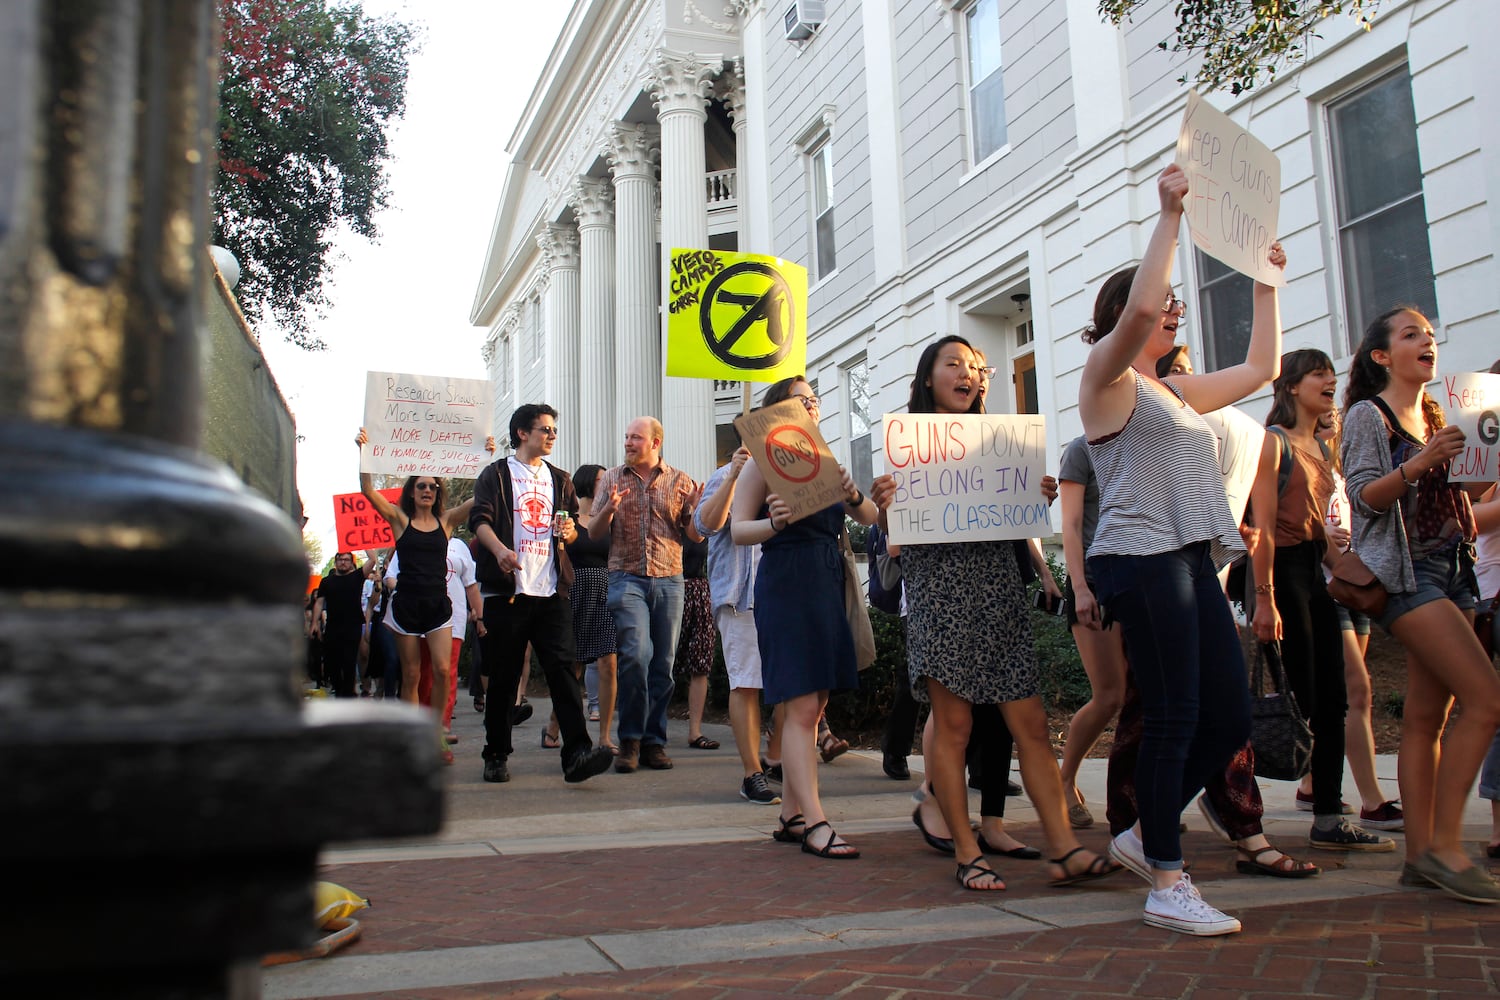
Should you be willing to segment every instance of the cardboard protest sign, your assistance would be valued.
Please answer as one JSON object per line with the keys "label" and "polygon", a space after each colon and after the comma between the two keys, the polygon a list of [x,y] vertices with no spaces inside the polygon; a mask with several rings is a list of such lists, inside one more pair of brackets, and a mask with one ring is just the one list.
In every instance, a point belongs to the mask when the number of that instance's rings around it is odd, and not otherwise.
{"label": "cardboard protest sign", "polygon": [[1175,161],[1188,175],[1189,187],[1184,203],[1184,217],[1195,245],[1208,255],[1262,283],[1280,287],[1284,282],[1283,272],[1268,263],[1269,246],[1277,239],[1281,180],[1280,160],[1267,146],[1208,103],[1195,91],[1190,91],[1178,140]]}
{"label": "cardboard protest sign", "polygon": [[890,542],[898,544],[1017,539],[1052,535],[1049,506],[1039,487],[1046,472],[1045,418],[1032,414],[888,414],[883,417],[885,468],[897,483],[896,495],[887,513]]}
{"label": "cardboard protest sign", "polygon": [[377,372],[368,372],[364,422],[369,442],[362,450],[360,471],[374,474],[427,475],[472,479],[494,458],[485,449],[491,421],[491,384],[483,380]]}
{"label": "cardboard protest sign", "polygon": [[807,273],[804,267],[771,255],[673,248],[670,257],[670,290],[666,375],[772,383],[805,370],[807,343]]}
{"label": "cardboard protest sign", "polygon": [[846,497],[839,467],[817,426],[800,400],[794,398],[738,417],[734,424],[767,484],[767,494],[778,494],[792,509],[792,523],[840,502]]}
{"label": "cardboard protest sign", "polygon": [[1471,483],[1492,483],[1500,481],[1500,397],[1500,375],[1485,373],[1463,373],[1442,378],[1441,391],[1433,393],[1443,407],[1448,424],[1460,427],[1465,435],[1465,449],[1451,461],[1449,473],[1451,481]]}
{"label": "cardboard protest sign", "polygon": [[1235,407],[1226,407],[1202,415],[1218,439],[1220,466],[1231,513],[1237,524],[1243,520],[1258,467],[1266,432],[1263,425]]}
{"label": "cardboard protest sign", "polygon": [[[339,552],[385,548],[394,545],[391,528],[387,521],[372,507],[362,493],[334,495],[335,531]],[[389,488],[377,491],[393,504],[398,503],[402,488]]]}

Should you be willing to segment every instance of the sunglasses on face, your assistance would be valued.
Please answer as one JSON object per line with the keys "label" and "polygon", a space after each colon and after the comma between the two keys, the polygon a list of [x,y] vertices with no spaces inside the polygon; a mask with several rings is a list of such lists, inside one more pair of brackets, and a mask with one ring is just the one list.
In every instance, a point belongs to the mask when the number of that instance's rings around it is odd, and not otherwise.
{"label": "sunglasses on face", "polygon": [[558,437],[558,428],[555,426],[538,426],[530,429],[534,432],[542,434],[548,437]]}
{"label": "sunglasses on face", "polygon": [[414,485],[414,491],[433,492],[437,492],[440,488],[438,484],[434,483],[427,483],[419,482]]}

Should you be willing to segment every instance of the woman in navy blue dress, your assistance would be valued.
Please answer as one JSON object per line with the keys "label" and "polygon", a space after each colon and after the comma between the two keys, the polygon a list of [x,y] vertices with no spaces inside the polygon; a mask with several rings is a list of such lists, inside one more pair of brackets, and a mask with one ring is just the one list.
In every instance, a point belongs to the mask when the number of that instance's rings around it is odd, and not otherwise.
{"label": "woman in navy blue dress", "polygon": [[[816,732],[830,690],[855,688],[859,685],[854,646],[844,609],[844,563],[838,546],[846,514],[863,524],[874,523],[878,511],[841,467],[845,501],[792,523],[788,506],[777,494],[768,494],[767,481],[753,462],[742,470],[733,506],[732,538],[739,545],[762,545],[762,556],[755,584],[755,615],[761,656],[764,697],[768,704],[784,703],[785,715],[782,737],[783,784],[780,829],[773,834],[779,842],[801,843],[803,851],[826,859],[855,859],[860,852],[839,837],[826,819],[818,796]],[[762,399],[763,407],[798,397],[814,421],[819,419],[819,401],[802,375],[773,384]]]}

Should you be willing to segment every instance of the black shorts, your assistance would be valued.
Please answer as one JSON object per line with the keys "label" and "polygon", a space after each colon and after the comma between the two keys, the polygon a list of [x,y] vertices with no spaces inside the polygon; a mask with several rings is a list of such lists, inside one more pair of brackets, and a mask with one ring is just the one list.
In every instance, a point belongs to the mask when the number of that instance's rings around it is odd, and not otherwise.
{"label": "black shorts", "polygon": [[392,602],[391,617],[399,633],[410,635],[422,635],[448,625],[452,617],[452,604],[447,594],[406,596],[398,590]]}

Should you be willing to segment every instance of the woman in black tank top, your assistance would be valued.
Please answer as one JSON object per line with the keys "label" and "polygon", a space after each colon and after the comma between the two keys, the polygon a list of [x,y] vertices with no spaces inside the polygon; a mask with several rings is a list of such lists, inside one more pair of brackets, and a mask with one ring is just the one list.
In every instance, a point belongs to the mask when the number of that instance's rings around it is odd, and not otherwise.
{"label": "woman in black tank top", "polygon": [[[360,472],[361,492],[391,527],[399,562],[399,574],[391,611],[402,678],[401,699],[417,704],[421,665],[421,652],[424,641],[432,664],[434,692],[445,692],[449,690],[452,648],[451,605],[446,588],[448,542],[456,526],[466,521],[471,501],[450,510],[444,511],[445,488],[441,479],[430,474],[407,477],[397,506],[376,490],[370,474]],[[453,755],[439,733],[443,762],[453,764]],[[369,441],[363,426],[354,440],[362,448]]]}

